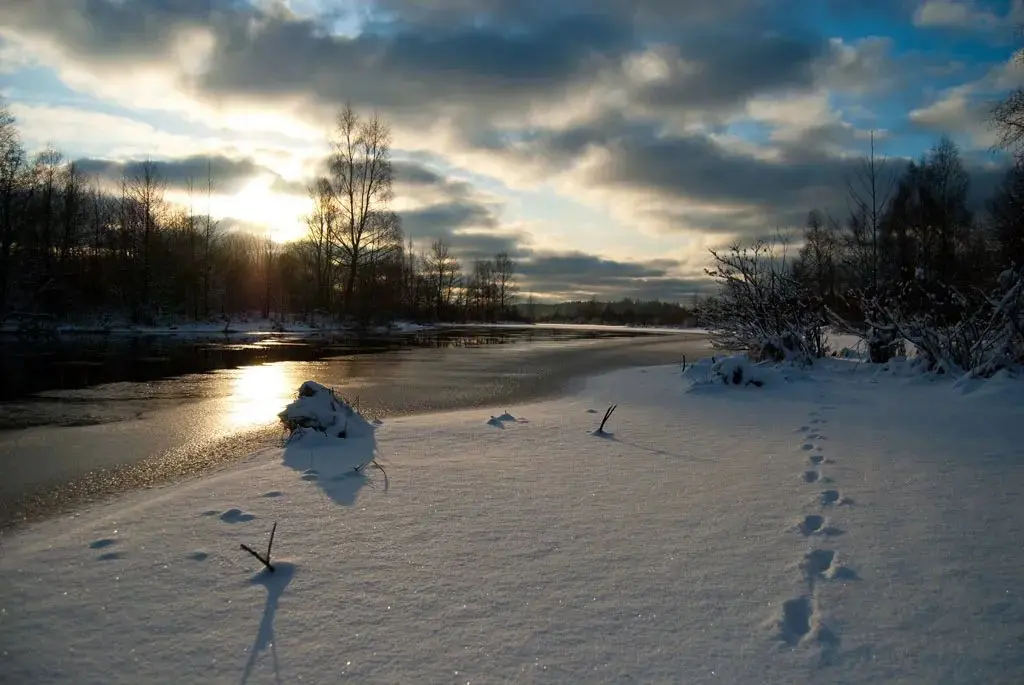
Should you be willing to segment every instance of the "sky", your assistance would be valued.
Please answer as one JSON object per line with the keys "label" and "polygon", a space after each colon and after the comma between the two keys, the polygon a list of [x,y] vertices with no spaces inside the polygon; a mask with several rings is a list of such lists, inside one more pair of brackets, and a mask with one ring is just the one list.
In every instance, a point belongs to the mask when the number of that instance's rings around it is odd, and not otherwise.
{"label": "sky", "polygon": [[[117,176],[126,162],[150,158],[159,164],[170,202],[193,203],[233,228],[269,234],[280,241],[301,237],[310,204],[304,188],[322,165],[334,116],[347,101],[362,114],[378,113],[392,126],[396,198],[404,229],[420,248],[441,237],[467,262],[506,250],[516,262],[522,290],[542,300],[633,297],[684,301],[708,288],[709,249],[802,225],[810,208],[846,213],[846,182],[860,170],[874,130],[876,151],[894,167],[920,156],[946,134],[960,146],[972,176],[975,199],[991,191],[1007,163],[985,118],[990,103],[1024,82],[1024,69],[1012,60],[1024,19],[1024,0],[166,0],[0,0],[0,88],[30,150],[52,145],[101,178]],[[207,164],[214,170],[215,192],[188,194],[189,177],[205,185]]]}

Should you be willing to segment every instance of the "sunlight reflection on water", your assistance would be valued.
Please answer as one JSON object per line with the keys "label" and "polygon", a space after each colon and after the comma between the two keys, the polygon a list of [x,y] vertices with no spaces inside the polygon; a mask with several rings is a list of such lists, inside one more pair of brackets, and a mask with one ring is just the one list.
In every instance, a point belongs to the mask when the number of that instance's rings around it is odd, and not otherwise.
{"label": "sunlight reflection on water", "polygon": [[277,362],[239,368],[228,372],[232,375],[231,392],[226,400],[227,406],[224,415],[224,430],[228,431],[257,426],[261,426],[274,421],[277,415],[295,395],[300,384],[306,379],[302,377],[306,365],[289,362]]}

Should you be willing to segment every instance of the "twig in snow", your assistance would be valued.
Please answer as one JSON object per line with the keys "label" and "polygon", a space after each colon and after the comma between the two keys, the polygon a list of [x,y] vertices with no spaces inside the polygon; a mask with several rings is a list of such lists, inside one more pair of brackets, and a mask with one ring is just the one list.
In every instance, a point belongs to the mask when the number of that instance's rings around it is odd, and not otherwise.
{"label": "twig in snow", "polygon": [[270,561],[271,557],[271,551],[275,533],[276,531],[276,520],[273,525],[265,556],[262,556],[247,545],[243,544],[240,545],[241,549],[248,552],[262,562],[269,572],[273,573],[275,570]]}
{"label": "twig in snow", "polygon": [[610,406],[607,410],[598,429],[597,429],[596,433],[600,434],[604,433],[604,428],[606,423],[614,411],[617,407],[617,404]]}
{"label": "twig in snow", "polygon": [[375,460],[370,464],[380,470],[384,476],[384,491],[387,492],[389,488],[389,479],[387,474],[383,467]]}
{"label": "twig in snow", "polygon": [[363,473],[366,466],[371,466],[381,471],[384,476],[385,482],[385,486],[384,491],[387,492],[389,488],[389,479],[385,470],[381,464],[374,459],[353,468],[356,473]]}

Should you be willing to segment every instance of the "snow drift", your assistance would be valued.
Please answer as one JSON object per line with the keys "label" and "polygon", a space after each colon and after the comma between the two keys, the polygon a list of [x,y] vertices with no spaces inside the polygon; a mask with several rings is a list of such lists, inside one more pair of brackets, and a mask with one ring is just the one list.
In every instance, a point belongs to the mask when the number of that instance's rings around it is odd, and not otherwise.
{"label": "snow drift", "polygon": [[377,451],[375,431],[376,426],[368,421],[347,402],[328,387],[313,381],[305,381],[300,386],[297,397],[278,416],[290,433],[283,456],[284,464],[302,473],[303,480],[315,482],[332,501],[348,507],[355,502],[358,491],[370,482],[365,470],[372,465],[384,472],[376,461]]}
{"label": "snow drift", "polygon": [[784,383],[787,379],[780,367],[769,362],[754,363],[746,354],[718,358],[714,357],[702,359],[686,367],[682,375],[691,383],[691,387],[720,385],[761,387]]}

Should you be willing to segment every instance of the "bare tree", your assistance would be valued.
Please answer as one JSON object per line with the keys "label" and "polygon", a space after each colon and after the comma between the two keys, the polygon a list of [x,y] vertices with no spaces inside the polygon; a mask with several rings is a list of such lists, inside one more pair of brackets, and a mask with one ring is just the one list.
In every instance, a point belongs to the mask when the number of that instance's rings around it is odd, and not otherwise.
{"label": "bare tree", "polygon": [[852,218],[851,222],[854,257],[861,256],[860,263],[853,265],[856,271],[866,271],[867,280],[873,289],[877,289],[879,281],[879,248],[881,223],[893,194],[897,179],[895,171],[890,168],[885,158],[877,158],[875,150],[875,138],[873,130],[870,135],[870,149],[869,154],[852,178],[847,180],[847,193],[852,206],[851,210]]}
{"label": "bare tree", "polygon": [[818,210],[812,210],[808,216],[804,238],[804,245],[800,251],[798,259],[793,266],[795,276],[800,279],[822,300],[833,301],[837,293],[837,264],[839,253],[838,227],[833,219],[824,217]]}
{"label": "bare tree", "polygon": [[391,133],[385,122],[376,114],[367,119],[361,118],[349,104],[337,116],[334,135],[331,141],[332,153],[330,159],[330,184],[340,212],[341,224],[336,236],[345,275],[343,295],[346,310],[351,311],[354,293],[360,269],[369,258],[375,244],[379,247],[383,233],[393,233],[395,226],[389,215],[388,208],[393,196],[393,175],[390,157]]}
{"label": "bare tree", "polygon": [[202,287],[203,317],[210,317],[210,293],[212,284],[214,263],[214,253],[218,236],[218,223],[212,220],[210,202],[213,188],[212,165],[208,160],[207,171],[207,212],[202,216],[200,239],[201,243],[202,261],[201,267],[202,273]]}
{"label": "bare tree", "polygon": [[264,284],[264,294],[262,311],[262,315],[265,319],[270,317],[272,301],[273,276],[279,250],[277,244],[269,235],[265,235],[260,242],[260,257],[263,274]]}
{"label": "bare tree", "polygon": [[446,313],[460,280],[461,267],[457,259],[451,255],[449,246],[444,240],[439,238],[433,241],[430,251],[424,258],[424,268],[431,287],[436,317],[442,318]]}
{"label": "bare tree", "polygon": [[515,265],[507,252],[502,251],[496,255],[494,262],[494,276],[498,309],[501,316],[506,315],[510,309],[516,288],[513,280]]}
{"label": "bare tree", "polygon": [[148,310],[151,304],[153,269],[154,236],[159,229],[161,216],[164,210],[164,182],[160,177],[155,163],[151,160],[147,160],[138,165],[127,186],[128,197],[133,206],[138,231],[136,235],[138,240],[136,261],[139,269],[140,286],[137,316],[150,317]]}
{"label": "bare tree", "polygon": [[12,247],[14,243],[16,202],[25,160],[25,152],[20,141],[15,119],[4,102],[0,100],[0,316],[6,311],[10,281]]}
{"label": "bare tree", "polygon": [[40,269],[36,286],[37,295],[45,297],[52,285],[53,269],[53,257],[55,250],[54,231],[60,198],[60,176],[64,160],[60,152],[50,146],[36,156],[33,174],[39,189],[36,206],[39,225],[37,240],[37,252]]}
{"label": "bare tree", "polygon": [[[1024,87],[1018,87],[1013,91],[1002,101],[996,104],[992,109],[992,122],[999,134],[999,147],[1012,151],[1018,161],[1024,161]],[[1019,64],[1024,65],[1024,47],[1015,52],[1014,59]]]}
{"label": "bare tree", "polygon": [[321,178],[307,188],[313,207],[311,213],[305,217],[307,231],[304,239],[307,249],[313,273],[315,291],[314,298],[314,308],[328,310],[331,304],[330,294],[333,284],[334,260],[333,247],[337,230],[337,223],[340,211],[330,181],[325,178]]}

